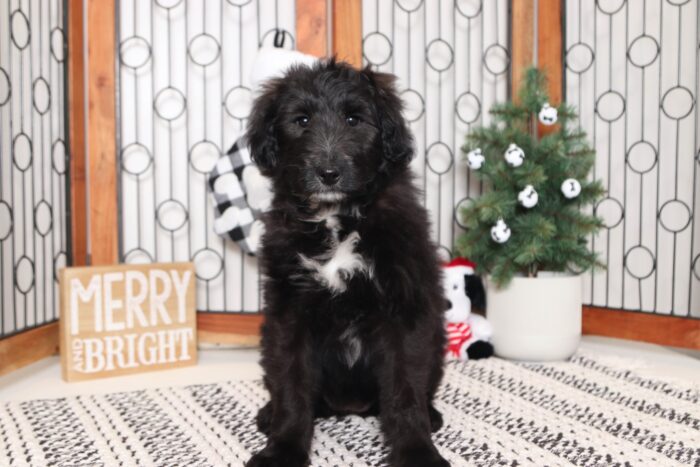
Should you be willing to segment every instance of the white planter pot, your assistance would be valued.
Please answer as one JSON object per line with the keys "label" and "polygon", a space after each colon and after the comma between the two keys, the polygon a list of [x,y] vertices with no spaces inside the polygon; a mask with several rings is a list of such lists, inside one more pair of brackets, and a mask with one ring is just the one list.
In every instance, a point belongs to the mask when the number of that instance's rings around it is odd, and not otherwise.
{"label": "white planter pot", "polygon": [[530,361],[543,361],[562,360],[571,356],[576,350],[580,342],[581,332],[582,298],[582,281],[581,276],[545,272],[539,273],[537,278],[515,277],[507,287],[499,289],[487,278],[487,317],[493,327],[493,342],[496,355],[507,359]]}

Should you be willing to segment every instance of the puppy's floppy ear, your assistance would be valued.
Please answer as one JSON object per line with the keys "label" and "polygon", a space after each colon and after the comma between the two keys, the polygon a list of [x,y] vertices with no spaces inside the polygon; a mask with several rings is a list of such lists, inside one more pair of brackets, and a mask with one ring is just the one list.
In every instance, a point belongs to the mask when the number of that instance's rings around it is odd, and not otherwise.
{"label": "puppy's floppy ear", "polygon": [[381,136],[384,156],[387,161],[404,165],[408,164],[412,158],[414,153],[413,138],[402,114],[403,104],[395,85],[396,78],[394,75],[373,71],[369,66],[362,70],[362,76],[369,80],[372,86],[377,123]]}
{"label": "puppy's floppy ear", "polygon": [[254,102],[249,121],[246,136],[251,152],[251,156],[264,175],[269,175],[277,165],[279,149],[276,132],[277,104],[280,81],[275,79],[264,86],[263,92]]}

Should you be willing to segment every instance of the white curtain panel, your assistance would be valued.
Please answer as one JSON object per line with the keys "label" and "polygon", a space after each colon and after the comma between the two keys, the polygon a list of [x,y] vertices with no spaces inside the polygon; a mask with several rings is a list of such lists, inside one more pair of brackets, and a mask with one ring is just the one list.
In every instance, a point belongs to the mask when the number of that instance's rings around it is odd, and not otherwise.
{"label": "white curtain panel", "polygon": [[5,0],[0,3],[0,338],[54,320],[58,317],[57,270],[65,265],[68,252],[67,177],[64,63],[65,54],[63,29],[64,13],[62,0]]}
{"label": "white curtain panel", "polygon": [[284,47],[294,49],[295,19],[295,0],[167,0],[137,1],[121,0],[119,4],[119,36],[118,89],[120,177],[120,227],[122,260],[128,263],[156,261],[194,261],[198,278],[197,309],[209,311],[255,312],[260,309],[257,260],[241,253],[237,245],[216,235],[213,229],[214,212],[206,188],[206,177],[219,155],[227,150],[244,130],[252,99],[249,83],[251,65],[260,44],[272,45],[277,31],[284,36]]}
{"label": "white curtain panel", "polygon": [[698,173],[700,169],[699,126],[697,99],[700,80],[698,58],[700,13],[697,0],[598,1],[566,0],[566,93],[569,102],[579,109],[581,127],[586,130],[598,154],[593,175],[603,181],[609,195],[596,206],[596,213],[603,218],[606,228],[590,242],[607,266],[607,270],[588,275],[585,282],[585,300],[594,305],[679,315],[700,317],[700,221],[695,211],[699,200]]}

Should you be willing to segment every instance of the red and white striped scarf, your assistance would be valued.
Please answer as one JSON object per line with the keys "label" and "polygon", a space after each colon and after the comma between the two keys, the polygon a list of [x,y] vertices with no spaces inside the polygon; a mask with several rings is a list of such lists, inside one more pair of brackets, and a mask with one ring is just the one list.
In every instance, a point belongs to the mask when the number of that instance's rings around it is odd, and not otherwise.
{"label": "red and white striped scarf", "polygon": [[468,341],[472,338],[472,333],[471,326],[465,322],[461,322],[459,323],[446,323],[447,331],[448,345],[446,351],[446,355],[451,357],[460,358],[460,350],[464,343]]}

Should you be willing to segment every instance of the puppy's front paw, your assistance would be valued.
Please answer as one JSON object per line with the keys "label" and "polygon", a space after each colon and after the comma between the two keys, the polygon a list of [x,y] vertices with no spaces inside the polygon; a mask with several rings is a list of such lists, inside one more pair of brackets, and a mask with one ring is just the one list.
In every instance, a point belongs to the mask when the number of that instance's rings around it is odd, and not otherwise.
{"label": "puppy's front paw", "polygon": [[433,446],[429,447],[419,447],[401,450],[394,453],[390,461],[390,465],[393,467],[450,467],[450,465],[438,452]]}
{"label": "puppy's front paw", "polygon": [[309,458],[307,453],[299,449],[289,446],[274,444],[268,444],[264,449],[254,455],[245,465],[247,467],[306,467],[309,463]]}

